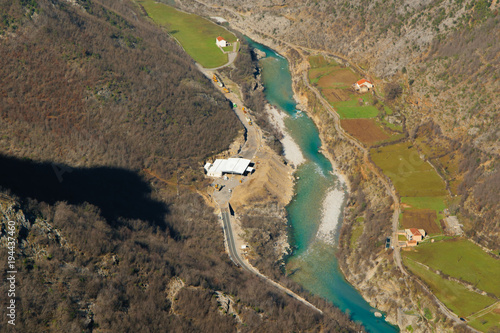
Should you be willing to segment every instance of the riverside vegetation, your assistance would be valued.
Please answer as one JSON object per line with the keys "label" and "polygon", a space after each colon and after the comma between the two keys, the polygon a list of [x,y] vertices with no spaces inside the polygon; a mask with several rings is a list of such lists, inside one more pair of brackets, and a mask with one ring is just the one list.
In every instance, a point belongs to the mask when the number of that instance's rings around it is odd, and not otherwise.
{"label": "riverside vegetation", "polygon": [[[241,127],[228,102],[196,68],[180,47],[164,32],[150,22],[139,6],[131,2],[77,0],[73,2],[50,0],[13,1],[1,0],[0,5],[0,82],[1,149],[0,172],[2,225],[11,219],[17,223],[18,250],[16,254],[17,284],[17,329],[26,332],[55,331],[165,331],[179,332],[200,331],[359,331],[361,327],[321,298],[307,297],[324,311],[321,315],[233,265],[224,250],[223,237],[217,219],[198,191],[205,188],[202,171],[203,159],[227,149]],[[6,258],[6,233],[2,226],[0,256]],[[295,283],[287,281],[287,287],[306,296]],[[1,275],[5,278],[7,261],[1,261]],[[215,127],[220,135],[212,135]]]}

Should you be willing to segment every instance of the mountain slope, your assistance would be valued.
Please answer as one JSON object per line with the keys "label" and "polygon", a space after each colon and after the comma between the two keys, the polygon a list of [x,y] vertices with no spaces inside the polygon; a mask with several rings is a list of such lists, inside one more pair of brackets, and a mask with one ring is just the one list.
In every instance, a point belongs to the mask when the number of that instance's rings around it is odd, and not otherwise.
{"label": "mountain slope", "polygon": [[[331,331],[352,332],[361,330],[348,317],[319,298],[311,298],[324,312],[323,316],[233,265],[225,252],[222,232],[216,216],[197,191],[206,188],[201,167],[204,159],[226,149],[242,127],[227,101],[195,67],[192,61],[172,39],[142,16],[140,8],[127,1],[0,0],[0,118],[0,245],[0,256],[8,258],[8,220],[16,223],[16,330],[26,332],[115,332],[284,331]],[[7,260],[0,262],[1,278],[7,278]],[[3,283],[0,289],[7,296],[10,285]],[[299,287],[291,283],[288,287],[301,294]],[[10,299],[6,297],[1,302],[5,309]]]}
{"label": "mountain slope", "polygon": [[109,165],[134,168],[155,167],[167,173],[172,159],[196,166],[195,162],[226,148],[242,127],[232,112],[229,103],[198,71],[179,46],[158,29],[138,18],[135,12],[129,12],[130,18],[126,20],[106,7],[88,2],[79,2],[75,5],[63,1],[54,3],[42,1],[35,2],[37,11],[30,15],[27,6],[23,7],[17,2],[3,1],[3,12],[17,14],[20,25],[17,29],[8,28],[2,41],[0,77],[3,83],[0,89],[2,100],[0,114],[3,119],[0,130],[5,133],[0,144],[6,152],[37,160],[47,159],[79,165]]}

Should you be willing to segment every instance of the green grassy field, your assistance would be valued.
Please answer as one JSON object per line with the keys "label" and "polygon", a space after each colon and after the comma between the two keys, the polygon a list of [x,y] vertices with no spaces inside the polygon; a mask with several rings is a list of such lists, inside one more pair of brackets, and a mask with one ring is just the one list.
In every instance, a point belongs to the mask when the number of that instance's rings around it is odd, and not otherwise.
{"label": "green grassy field", "polygon": [[496,313],[492,311],[482,316],[470,321],[469,322],[468,324],[478,330],[485,332],[500,332],[500,312]]}
{"label": "green grassy field", "polygon": [[412,208],[425,209],[432,209],[437,211],[435,212],[441,212],[447,207],[444,201],[446,197],[442,196],[443,197],[402,197],[401,200],[402,203],[412,206]]}
{"label": "green grassy field", "polygon": [[332,66],[331,68],[314,68],[309,70],[309,79],[311,83],[316,84],[322,76],[327,75],[334,71],[335,70]]}
{"label": "green grassy field", "polygon": [[334,70],[339,69],[339,64],[332,60],[329,61],[322,56],[311,56],[308,59],[311,67],[309,71],[309,76],[310,82],[314,84],[317,83],[320,78],[333,72]]}
{"label": "green grassy field", "polygon": [[495,303],[494,299],[471,291],[462,285],[456,282],[447,280],[406,258],[406,253],[404,253],[403,260],[404,264],[415,274],[423,280],[430,288],[435,295],[451,310],[460,317],[466,317],[487,307]]}
{"label": "green grassy field", "polygon": [[388,143],[396,141],[404,138],[405,134],[392,134],[390,138],[382,141],[377,142],[377,144]]}
{"label": "green grassy field", "polygon": [[403,128],[401,125],[397,125],[389,123],[389,122],[384,119],[382,122],[383,125],[388,128],[394,131],[402,132]]}
{"label": "green grassy field", "polygon": [[468,282],[480,289],[500,297],[500,285],[497,280],[500,276],[500,260],[494,259],[475,244],[465,239],[446,241],[422,244],[416,249],[406,253],[407,256],[432,268],[443,272],[443,273]]}
{"label": "green grassy field", "polygon": [[216,46],[215,42],[216,36],[221,36],[227,41],[231,43],[236,42],[236,36],[225,29],[208,20],[196,15],[184,13],[164,4],[156,2],[152,0],[139,0],[138,3],[142,5],[152,20],[158,24],[165,27],[172,36],[176,38],[190,56],[197,62],[206,68],[214,68],[226,64],[228,60],[227,54],[223,54],[220,49]]}
{"label": "green grassy field", "polygon": [[370,150],[371,158],[383,171],[391,180],[396,188],[400,196],[405,197],[425,197],[442,196],[446,195],[445,184],[433,168],[428,163],[421,159],[418,152],[409,143],[405,142],[388,146]]}
{"label": "green grassy field", "polygon": [[[359,105],[358,98],[362,98],[353,94],[350,100],[341,102],[333,103],[334,106],[342,119],[352,119],[373,118],[377,116],[379,112],[377,108],[370,104],[368,105]],[[366,101],[370,102],[372,99],[371,95],[367,95],[362,97]]]}

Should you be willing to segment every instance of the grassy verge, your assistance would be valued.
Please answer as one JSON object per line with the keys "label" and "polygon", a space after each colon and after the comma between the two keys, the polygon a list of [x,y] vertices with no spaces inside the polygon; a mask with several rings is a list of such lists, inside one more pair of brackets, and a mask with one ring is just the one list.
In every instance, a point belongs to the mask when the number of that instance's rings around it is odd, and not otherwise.
{"label": "grassy verge", "polygon": [[461,284],[453,281],[449,281],[406,258],[406,253],[404,253],[403,259],[405,266],[409,268],[412,272],[423,280],[430,288],[433,293],[451,310],[460,317],[466,317],[487,307],[495,303],[495,300],[487,296],[484,296],[469,290]]}
{"label": "grassy verge", "polygon": [[153,21],[160,25],[165,27],[172,36],[176,38],[190,56],[204,67],[209,68],[217,67],[225,64],[228,60],[227,54],[223,54],[215,43],[216,36],[221,36],[231,43],[236,42],[236,37],[232,33],[208,20],[193,14],[189,14],[179,11],[172,7],[150,0],[141,0],[137,2],[142,5]]}

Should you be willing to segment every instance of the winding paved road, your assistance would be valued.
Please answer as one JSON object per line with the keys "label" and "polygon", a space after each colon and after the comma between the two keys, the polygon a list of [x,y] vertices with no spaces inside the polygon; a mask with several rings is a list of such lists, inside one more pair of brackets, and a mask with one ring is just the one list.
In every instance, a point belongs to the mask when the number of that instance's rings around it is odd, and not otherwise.
{"label": "winding paved road", "polygon": [[234,235],[231,224],[231,216],[229,212],[229,207],[221,208],[221,214],[223,222],[224,228],[224,232],[229,254],[230,259],[238,266],[247,271],[256,275],[264,280],[269,284],[279,289],[284,292],[289,296],[301,302],[312,309],[317,311],[322,314],[324,313],[315,306],[306,300],[289,289],[283,286],[264,275],[260,273],[257,269],[250,265],[246,260],[242,259],[236,246],[234,239]]}
{"label": "winding paved road", "polygon": [[238,266],[250,272],[253,272],[245,263],[239,254],[235,243],[234,236],[231,224],[230,214],[228,208],[222,208],[221,211],[221,216],[223,221],[223,225],[225,237],[228,249],[230,259]]}
{"label": "winding paved road", "polygon": [[[260,146],[261,145],[262,133],[259,127],[248,123],[247,118],[251,120],[255,124],[255,119],[247,113],[244,113],[242,110],[243,102],[235,92],[231,91],[230,93],[225,93],[226,98],[232,102],[238,105],[238,107],[233,109],[235,113],[244,127],[246,131],[246,140],[244,144],[239,151],[238,156],[244,158],[248,159],[252,159]],[[215,71],[208,69],[203,68],[201,65],[197,64],[199,69],[206,77],[210,79],[216,88],[222,91],[220,87],[212,80],[213,75]],[[228,82],[231,81],[228,79],[224,79]],[[234,84],[233,82],[230,83]]]}
{"label": "winding paved road", "polygon": [[[232,225],[232,219],[230,214],[228,205],[231,195],[230,189],[234,189],[240,183],[229,180],[224,188],[220,191],[214,193],[214,200],[220,208],[227,250],[230,258],[236,265],[244,270],[256,275],[261,278],[269,284],[279,289],[288,295],[323,315],[323,311],[292,291],[269,278],[261,273],[246,260],[241,257],[240,252],[236,244],[235,238],[237,237],[234,232]],[[238,105],[234,110],[240,120],[245,128],[247,133],[245,142],[239,151],[238,156],[243,158],[252,159],[260,147],[262,138],[262,133],[259,127],[255,125],[250,125],[247,120],[247,117],[253,120],[249,114],[242,111],[243,101],[233,92],[226,94],[227,98]],[[198,66],[201,72],[205,74],[210,79],[214,85],[220,89],[212,80],[213,71]]]}

